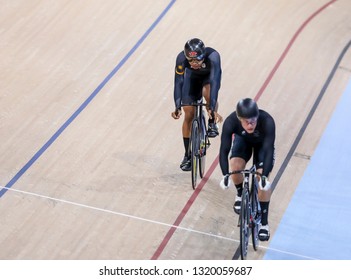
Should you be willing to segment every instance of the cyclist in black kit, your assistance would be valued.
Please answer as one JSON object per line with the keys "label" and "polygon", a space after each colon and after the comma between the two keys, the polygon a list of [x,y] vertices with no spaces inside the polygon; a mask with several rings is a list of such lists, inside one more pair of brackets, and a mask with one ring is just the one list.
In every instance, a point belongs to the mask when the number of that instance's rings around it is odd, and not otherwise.
{"label": "cyclist in black kit", "polygon": [[[249,98],[246,98],[239,101],[235,111],[228,116],[224,122],[221,137],[221,141],[219,159],[222,174],[225,175],[229,173],[228,155],[230,160],[230,167],[232,171],[245,169],[247,163],[254,153],[255,164],[258,172],[262,174],[261,178],[258,178],[259,182],[259,198],[262,214],[262,219],[259,231],[259,239],[262,241],[269,241],[270,233],[268,222],[268,216],[269,204],[272,192],[271,184],[268,180],[268,176],[274,166],[275,152],[274,141],[275,143],[275,122],[271,115],[263,110],[259,110],[255,101]],[[235,213],[239,214],[241,206],[241,199],[243,184],[243,176],[240,174],[236,174],[231,177],[237,190],[237,194],[233,208]],[[222,188],[228,188],[231,181],[225,180],[224,176],[220,184]]]}
{"label": "cyclist in black kit", "polygon": [[[198,38],[194,38],[187,41],[183,50],[177,56],[176,60],[174,86],[174,95],[175,109],[171,115],[174,119],[179,119],[182,113],[181,109],[181,105],[186,105],[201,99],[203,96],[207,104],[207,109],[209,117],[208,132],[208,137],[215,137],[219,134],[218,130],[217,123],[222,121],[222,117],[217,113],[218,107],[217,99],[221,81],[221,66],[219,53],[214,49],[209,47],[205,47],[204,43]],[[188,150],[191,124],[196,109],[192,106],[182,106],[185,115],[182,127],[182,131],[185,154],[180,166],[183,171],[191,171],[191,158]]]}

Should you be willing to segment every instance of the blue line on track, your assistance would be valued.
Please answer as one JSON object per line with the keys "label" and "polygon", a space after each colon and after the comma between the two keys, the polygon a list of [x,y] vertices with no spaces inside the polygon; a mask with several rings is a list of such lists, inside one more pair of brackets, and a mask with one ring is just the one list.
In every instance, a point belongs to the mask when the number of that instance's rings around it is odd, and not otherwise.
{"label": "blue line on track", "polygon": [[172,0],[163,11],[159,16],[148,29],[127,54],[110,73],[99,85],[87,99],[81,105],[72,115],[54,134],[35,154],[18,172],[5,186],[6,187],[0,190],[0,199],[21,177],[38,159],[49,147],[61,134],[76,118],[88,105],[109,81],[120,69],[131,56],[139,47],[148,36],[158,24],[167,13],[176,1],[177,0]]}
{"label": "blue line on track", "polygon": [[349,220],[351,213],[350,203],[351,197],[349,162],[351,151],[350,139],[351,135],[351,126],[348,121],[351,117],[351,79],[347,88],[343,94],[329,123],[303,176],[270,244],[270,248],[275,248],[266,252],[264,259],[296,259],[347,260],[351,259],[351,244],[348,239],[351,228]]}
{"label": "blue line on track", "polygon": [[[331,213],[335,213],[333,207],[339,208],[333,204],[335,201],[330,202],[329,200],[337,199],[340,206],[347,205],[351,195],[349,188],[343,188],[349,185],[346,181],[343,184],[339,179],[346,175],[347,171],[338,172],[337,175],[331,170],[339,171],[339,166],[343,168],[348,165],[349,146],[346,142],[350,135],[350,129],[347,128],[350,124],[346,122],[347,116],[351,116],[349,109],[351,105],[351,80],[341,100],[329,124],[323,137],[319,145],[328,139],[327,145],[318,146],[302,180],[296,191],[270,244],[270,247],[263,259],[311,259],[315,258],[328,259],[341,259],[345,258],[344,252],[338,253],[333,250],[334,246],[329,244],[323,235],[329,235],[335,230],[340,229],[338,222],[345,224],[344,234],[337,241],[343,243],[343,238],[351,228],[346,229],[346,225],[349,227],[346,221],[345,216],[341,217],[337,215],[333,217],[324,212],[324,208],[330,208]],[[343,49],[307,117],[276,176],[273,181],[273,186],[275,187],[283,174],[287,165],[296,149],[305,131],[320,103],[342,60],[347,52],[351,47],[351,39]],[[328,247],[327,251],[320,250],[316,253],[318,246]],[[314,239],[323,238],[323,243],[313,243]],[[342,147],[338,153],[334,153],[333,147]],[[321,222],[318,226],[315,220],[311,225],[311,217]],[[336,226],[331,230],[325,222]],[[349,198],[346,203],[342,200],[345,196]],[[310,196],[311,189],[315,188],[316,191]],[[335,198],[335,193],[339,194],[341,189],[341,196]],[[294,224],[290,222],[290,217],[297,223]],[[335,127],[335,130],[331,132],[329,127]],[[310,248],[308,242],[315,245]],[[305,246],[303,251],[299,246]],[[325,160],[318,160],[321,156]],[[337,125],[340,121],[341,127]],[[309,208],[311,204],[315,207]],[[327,158],[322,156],[327,154]],[[303,195],[297,199],[298,195]],[[338,111],[342,110],[341,115]],[[302,204],[298,203],[301,199]],[[351,248],[345,247],[350,251]],[[336,222],[335,219],[341,219]],[[344,250],[338,247],[338,250]],[[306,195],[307,199],[303,200]],[[314,203],[317,199],[318,203]],[[347,258],[351,258],[350,254]],[[320,211],[315,212],[316,209]]]}

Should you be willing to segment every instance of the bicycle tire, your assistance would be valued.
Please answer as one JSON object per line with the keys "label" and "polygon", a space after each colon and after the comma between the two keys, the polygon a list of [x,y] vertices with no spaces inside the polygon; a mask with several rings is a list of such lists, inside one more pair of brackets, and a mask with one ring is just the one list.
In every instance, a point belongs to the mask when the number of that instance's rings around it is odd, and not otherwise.
{"label": "bicycle tire", "polygon": [[201,124],[199,132],[200,132],[199,158],[199,173],[201,178],[203,178],[205,174],[206,153],[207,147],[207,138],[206,127],[205,118],[202,113],[201,116]]}
{"label": "bicycle tire", "polygon": [[251,210],[252,215],[251,226],[252,242],[254,251],[257,251],[259,244],[258,230],[260,221],[259,205],[258,196],[258,191],[257,187],[254,176],[252,179],[251,202],[251,206],[252,212]]}
{"label": "bicycle tire", "polygon": [[240,216],[240,247],[241,259],[244,260],[247,258],[248,247],[249,239],[249,233],[250,235],[249,226],[250,220],[249,213],[250,209],[249,208],[249,195],[248,191],[246,187],[245,186],[242,195],[241,207]]}
{"label": "bicycle tire", "polygon": [[192,188],[195,189],[196,187],[197,180],[198,162],[199,141],[199,126],[198,122],[195,118],[192,123],[191,130],[191,170],[192,184]]}

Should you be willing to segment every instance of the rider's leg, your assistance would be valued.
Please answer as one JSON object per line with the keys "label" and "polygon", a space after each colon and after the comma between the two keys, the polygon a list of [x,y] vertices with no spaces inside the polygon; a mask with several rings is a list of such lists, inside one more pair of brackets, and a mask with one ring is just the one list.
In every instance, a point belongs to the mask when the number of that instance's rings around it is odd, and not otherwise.
{"label": "rider's leg", "polygon": [[[241,170],[245,169],[246,163],[250,160],[252,153],[252,145],[247,143],[243,138],[238,135],[236,135],[232,144],[231,152],[230,157],[230,165],[231,171]],[[241,198],[243,187],[243,179],[244,179],[242,174],[233,174],[232,179],[235,185],[237,190],[237,194],[235,198],[234,209],[234,213],[240,214],[241,204]]]}
{"label": "rider's leg", "polygon": [[[264,190],[258,189],[258,197],[260,204],[262,216],[261,221],[262,225],[267,225],[268,223],[268,221],[269,205],[272,193],[272,189],[266,190]],[[262,173],[262,169],[258,169],[257,171],[261,173]]]}
{"label": "rider's leg", "polygon": [[184,116],[184,118],[182,127],[183,143],[184,141],[185,156],[189,156],[188,152],[189,150],[189,142],[191,131],[191,124],[194,116],[195,110],[193,106],[183,106]]}
{"label": "rider's leg", "polygon": [[[206,84],[203,86],[202,93],[203,97],[205,98],[206,102],[209,105],[205,107],[209,110],[210,98],[210,84]],[[218,110],[218,100],[215,107],[215,112],[219,111]],[[208,121],[214,122],[215,120],[213,119],[211,120]]]}
{"label": "rider's leg", "polygon": [[[180,167],[184,171],[191,171],[191,164],[189,150],[189,146],[191,130],[191,124],[194,117],[195,112],[195,108],[192,106],[183,106],[184,118],[182,127],[182,131],[185,153],[185,155]],[[182,104],[190,104],[201,98],[202,83],[192,77],[190,72],[186,68],[184,76],[184,81],[182,91]]]}
{"label": "rider's leg", "polygon": [[[272,193],[272,188],[266,189],[264,187],[262,191],[259,187],[258,192],[258,198],[260,203],[262,215],[262,219],[261,222],[263,226],[267,225],[268,227],[268,220],[269,206]],[[263,170],[261,166],[263,166],[263,163],[267,155],[266,156],[266,151],[262,145],[260,145],[254,148],[254,158],[257,159],[257,165],[255,165],[260,167],[256,170],[262,174]],[[273,154],[272,161],[269,166],[267,170],[266,168],[264,173],[269,174],[273,168],[274,164],[274,158],[275,158],[274,154],[275,152],[273,150]],[[269,228],[267,228],[267,239],[262,239],[264,240],[268,240],[269,238]]]}
{"label": "rider's leg", "polygon": [[[210,117],[208,121],[209,131],[209,137],[214,137],[218,135],[218,128],[216,125],[215,120],[213,112],[211,118]],[[207,111],[209,110],[210,98],[210,84],[205,84],[202,89],[202,94],[205,99],[208,106],[206,106]],[[217,101],[215,108],[215,112],[217,112],[218,108],[218,103]]]}
{"label": "rider's leg", "polygon": [[[234,157],[230,159],[230,167],[232,171],[240,170],[244,169],[246,165],[246,161],[243,159],[238,157]],[[243,186],[243,175],[241,174],[234,174],[230,176],[232,177],[232,179],[237,190],[238,196],[240,196],[241,198]]]}
{"label": "rider's leg", "polygon": [[[271,196],[273,191],[272,188],[265,190],[264,187],[262,191],[259,187],[258,192],[258,196],[260,204],[262,216],[261,217],[261,225],[259,231],[259,239],[262,241],[268,241],[270,237],[270,232],[268,220],[269,212],[269,207]],[[261,147],[256,150],[255,151],[256,156],[257,154],[259,161],[258,159],[259,166],[263,166],[263,162],[265,153],[263,148]],[[274,163],[274,155],[270,166],[270,170],[265,170],[269,173],[273,169]],[[256,170],[262,174],[263,170],[262,168],[258,168],[260,169]]]}
{"label": "rider's leg", "polygon": [[[235,198],[235,203],[234,201],[233,209],[236,214],[240,214],[241,206],[241,199],[243,188],[243,175],[241,174],[235,174],[231,175],[232,179],[237,190],[237,194]],[[246,162],[244,159],[238,157],[234,157],[230,159],[230,167],[232,171],[239,170],[241,170],[245,168]]]}

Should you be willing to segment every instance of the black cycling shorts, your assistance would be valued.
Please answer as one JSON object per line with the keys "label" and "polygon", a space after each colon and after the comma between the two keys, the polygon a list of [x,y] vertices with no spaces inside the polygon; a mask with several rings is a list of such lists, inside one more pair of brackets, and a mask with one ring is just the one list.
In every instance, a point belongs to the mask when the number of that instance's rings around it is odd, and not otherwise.
{"label": "black cycling shorts", "polygon": [[[262,147],[262,143],[251,143],[247,141],[242,137],[238,135],[235,135],[232,145],[231,150],[230,159],[234,157],[238,157],[244,159],[246,163],[249,161],[253,153],[253,162],[256,166],[256,168],[260,168],[263,167],[264,156],[264,152]],[[273,160],[271,164],[270,165],[270,169],[266,170],[268,174],[272,171],[274,164],[274,159],[275,157],[273,155]]]}
{"label": "black cycling shorts", "polygon": [[189,104],[201,99],[203,95],[202,94],[203,86],[207,84],[209,84],[209,75],[204,76],[196,75],[192,72],[190,71],[186,71],[189,69],[186,69],[184,75],[184,80],[181,100],[183,105]]}

